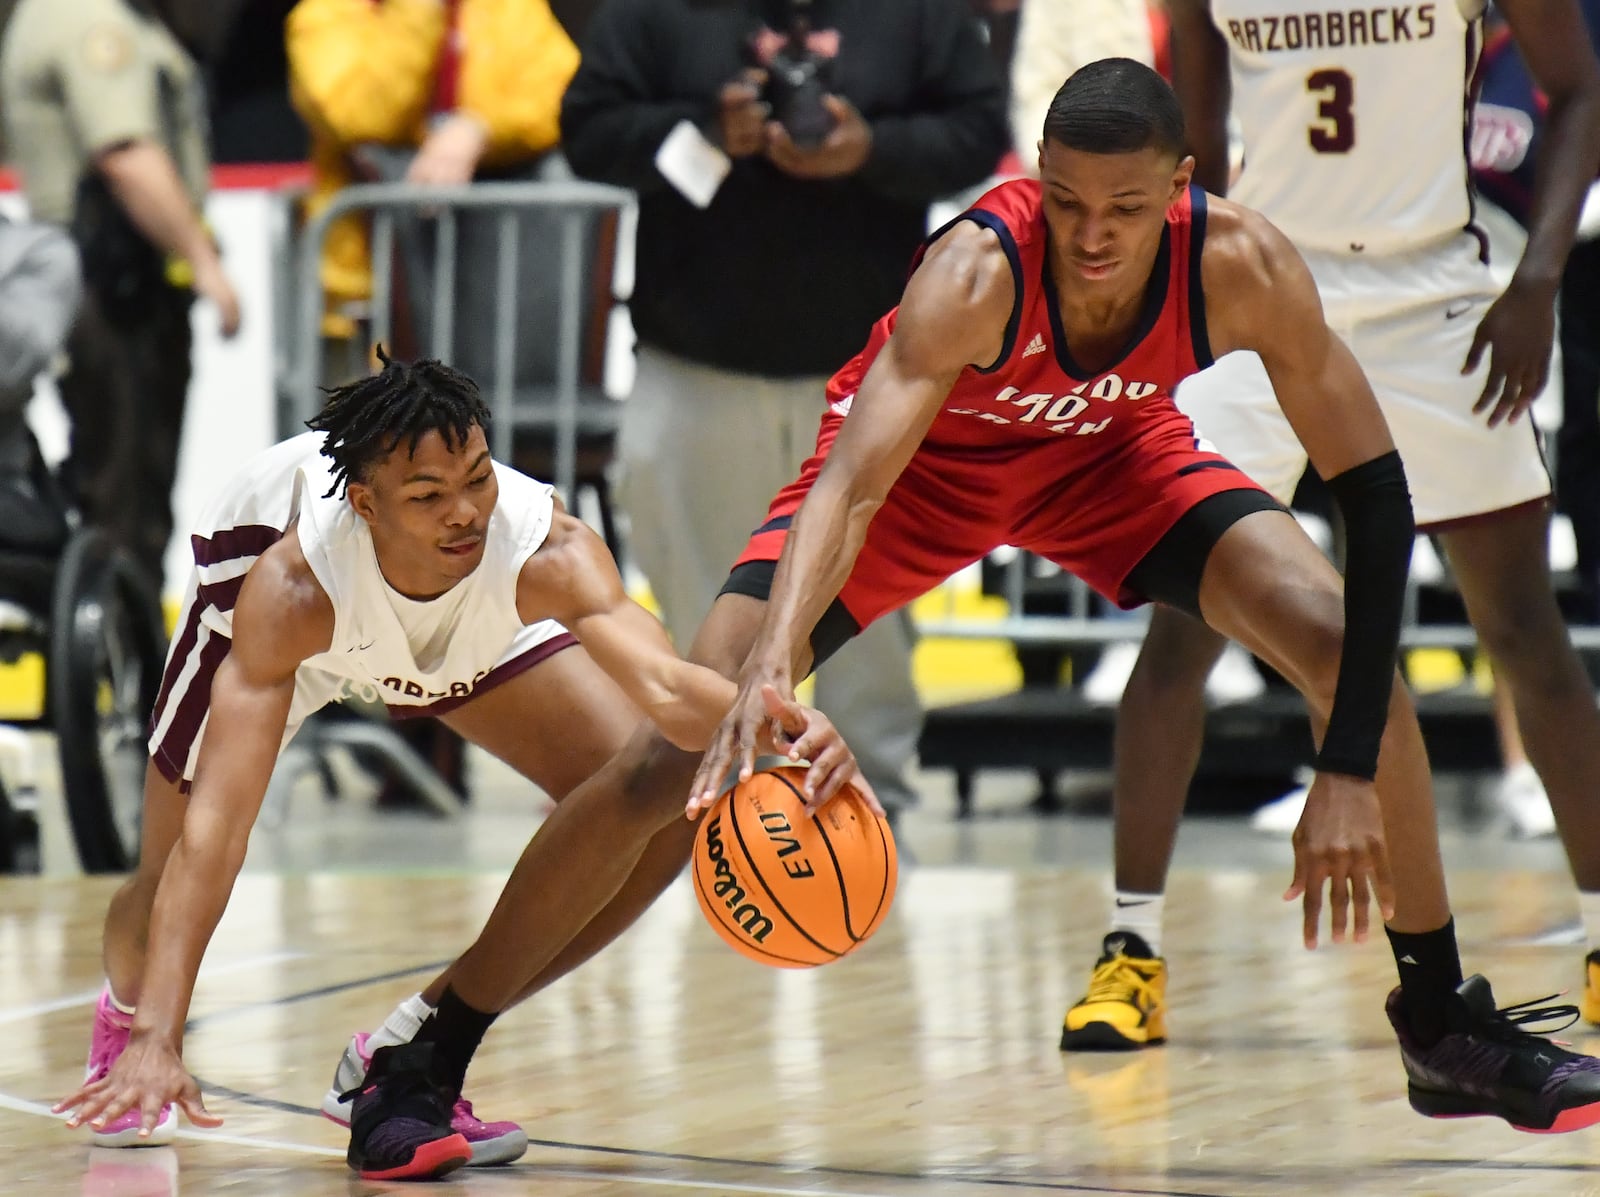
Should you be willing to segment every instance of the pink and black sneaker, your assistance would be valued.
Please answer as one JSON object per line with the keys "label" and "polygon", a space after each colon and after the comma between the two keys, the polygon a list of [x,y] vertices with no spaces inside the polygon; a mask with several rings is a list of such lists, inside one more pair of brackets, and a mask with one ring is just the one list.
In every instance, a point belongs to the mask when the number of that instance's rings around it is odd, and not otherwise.
{"label": "pink and black sneaker", "polygon": [[[86,1082],[104,1079],[129,1042],[132,1015],[120,1012],[112,1003],[108,986],[102,993],[97,1005],[86,1071]],[[135,1107],[99,1128],[89,1125],[94,1146],[118,1148],[163,1146],[173,1142],[178,1127],[175,1107],[169,1104],[162,1107],[157,1123],[148,1137],[140,1137],[141,1112]]]}
{"label": "pink and black sneaker", "polygon": [[1439,1042],[1425,1049],[1413,1037],[1399,987],[1391,992],[1385,1008],[1400,1043],[1411,1107],[1432,1118],[1490,1116],[1502,1118],[1515,1129],[1536,1133],[1565,1133],[1600,1123],[1600,1060],[1565,1050],[1552,1040],[1524,1030],[1523,1026],[1560,1020],[1563,1027],[1579,1018],[1576,1005],[1543,1006],[1544,998],[1497,1009],[1488,980],[1475,974],[1460,985],[1446,1007],[1447,1033]]}
{"label": "pink and black sneaker", "polygon": [[367,1180],[435,1179],[466,1165],[472,1151],[464,1137],[451,1128],[451,1096],[435,1077],[433,1043],[409,1043],[377,1049],[361,1086],[346,1093],[351,1102],[350,1139],[347,1165]]}
{"label": "pink and black sneaker", "polygon": [[[477,1167],[508,1164],[522,1157],[528,1149],[528,1138],[520,1126],[510,1121],[486,1122],[475,1117],[471,1101],[458,1097],[451,1108],[450,1129],[462,1135],[472,1149],[468,1166]],[[372,1062],[373,1054],[368,1048],[369,1034],[361,1033],[353,1037],[341,1057],[332,1085],[325,1095],[321,1108],[324,1117],[342,1126],[350,1126],[353,1101],[348,1095],[361,1087]]]}

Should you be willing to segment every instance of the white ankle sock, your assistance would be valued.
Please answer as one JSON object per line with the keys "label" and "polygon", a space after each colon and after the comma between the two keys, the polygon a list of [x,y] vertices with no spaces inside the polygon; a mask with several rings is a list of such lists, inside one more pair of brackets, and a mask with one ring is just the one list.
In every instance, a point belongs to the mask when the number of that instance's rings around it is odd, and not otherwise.
{"label": "white ankle sock", "polygon": [[[108,978],[103,986],[109,1002],[115,1010],[124,1015],[131,1015],[135,1013],[135,1006],[125,1004],[118,999]],[[1599,900],[1600,895],[1591,895]]]}
{"label": "white ankle sock", "polygon": [[1111,932],[1130,932],[1139,936],[1147,943],[1152,953],[1159,957],[1161,953],[1161,936],[1164,902],[1164,893],[1139,893],[1119,890],[1115,894],[1115,901],[1111,925]]}
{"label": "white ankle sock", "polygon": [[1588,892],[1580,891],[1578,895],[1581,917],[1587,941],[1587,951],[1600,950],[1600,892]]}
{"label": "white ankle sock", "polygon": [[381,1047],[394,1046],[411,1041],[434,1008],[425,1001],[421,993],[417,993],[399,1004],[369,1038],[368,1049],[374,1051]]}

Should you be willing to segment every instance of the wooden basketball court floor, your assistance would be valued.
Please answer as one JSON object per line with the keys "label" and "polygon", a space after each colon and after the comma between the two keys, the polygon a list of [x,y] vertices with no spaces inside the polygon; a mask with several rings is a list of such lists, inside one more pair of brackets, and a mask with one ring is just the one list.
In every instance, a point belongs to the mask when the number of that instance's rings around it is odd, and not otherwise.
{"label": "wooden basketball court floor", "polygon": [[[1169,905],[1167,948],[1173,971],[1171,1044],[1137,1054],[1062,1056],[1055,1046],[1063,1007],[1081,993],[1107,908],[1106,820],[1009,816],[955,826],[943,802],[930,802],[900,833],[910,863],[886,928],[857,956],[815,972],[772,971],[734,956],[704,925],[683,882],[607,953],[493,1027],[467,1081],[480,1116],[520,1120],[535,1143],[514,1167],[459,1172],[434,1187],[446,1193],[597,1197],[736,1194],[778,1197],[999,1197],[1003,1195],[1600,1194],[1600,1131],[1557,1137],[1523,1136],[1494,1121],[1432,1122],[1411,1113],[1381,1004],[1393,972],[1384,942],[1305,953],[1297,944],[1297,912],[1281,902],[1288,848],[1252,837],[1239,819],[1198,820],[1186,828]],[[360,1181],[343,1165],[344,1132],[314,1114],[348,1034],[371,1026],[469,940],[497,894],[504,868],[531,826],[525,795],[514,815],[484,809],[453,826],[306,806],[291,813],[303,841],[257,833],[249,866],[208,955],[192,1011],[187,1058],[225,1124],[219,1131],[184,1130],[175,1148],[96,1150],[47,1111],[79,1078],[100,974],[97,933],[112,880],[63,877],[0,880],[0,1194],[136,1197],[366,1194],[398,1188]],[[1554,844],[1507,844],[1491,831],[1452,830],[1447,853],[1468,967],[1488,972],[1503,1003],[1580,983],[1572,894]],[[433,841],[438,860],[403,860],[406,836]],[[342,863],[319,856],[310,843],[345,845]],[[1600,1039],[1572,1029],[1579,1045],[1600,1052]],[[455,853],[461,835],[480,849]]]}

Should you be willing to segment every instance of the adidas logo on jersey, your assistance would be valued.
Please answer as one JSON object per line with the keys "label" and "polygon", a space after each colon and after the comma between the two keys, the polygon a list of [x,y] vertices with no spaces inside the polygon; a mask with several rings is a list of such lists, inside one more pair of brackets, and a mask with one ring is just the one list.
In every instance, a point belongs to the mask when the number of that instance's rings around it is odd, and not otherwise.
{"label": "adidas logo on jersey", "polygon": [[1025,348],[1022,354],[1023,358],[1046,351],[1046,346],[1041,333],[1035,333]]}

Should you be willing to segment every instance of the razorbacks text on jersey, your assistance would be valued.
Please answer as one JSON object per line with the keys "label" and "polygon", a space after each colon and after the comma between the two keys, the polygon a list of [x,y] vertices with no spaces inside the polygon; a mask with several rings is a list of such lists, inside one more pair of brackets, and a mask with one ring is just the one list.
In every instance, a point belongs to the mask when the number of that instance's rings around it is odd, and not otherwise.
{"label": "razorbacks text on jersey", "polygon": [[1343,7],[1340,0],[1211,0],[1212,19],[1229,47],[1233,113],[1243,134],[1245,165],[1231,198],[1264,214],[1302,250],[1387,253],[1423,246],[1468,227],[1472,213],[1466,149],[1473,76],[1481,47],[1482,0],[1430,0]]}
{"label": "razorbacks text on jersey", "polygon": [[[1205,192],[1193,186],[1171,207],[1139,321],[1120,358],[1101,371],[1086,370],[1074,360],[1060,318],[1060,307],[1049,265],[1049,241],[1038,181],[1013,179],[994,188],[929,239],[924,249],[961,221],[972,221],[996,234],[1011,264],[1016,294],[1001,353],[994,362],[964,369],[924,440],[932,447],[1006,444],[1033,437],[1087,438],[1120,444],[1152,421],[1188,424],[1170,398],[1179,381],[1212,363],[1205,327],[1200,268],[1206,221]],[[856,388],[894,329],[898,308],[876,322],[866,347],[829,381],[828,396],[836,411],[847,410]]]}

